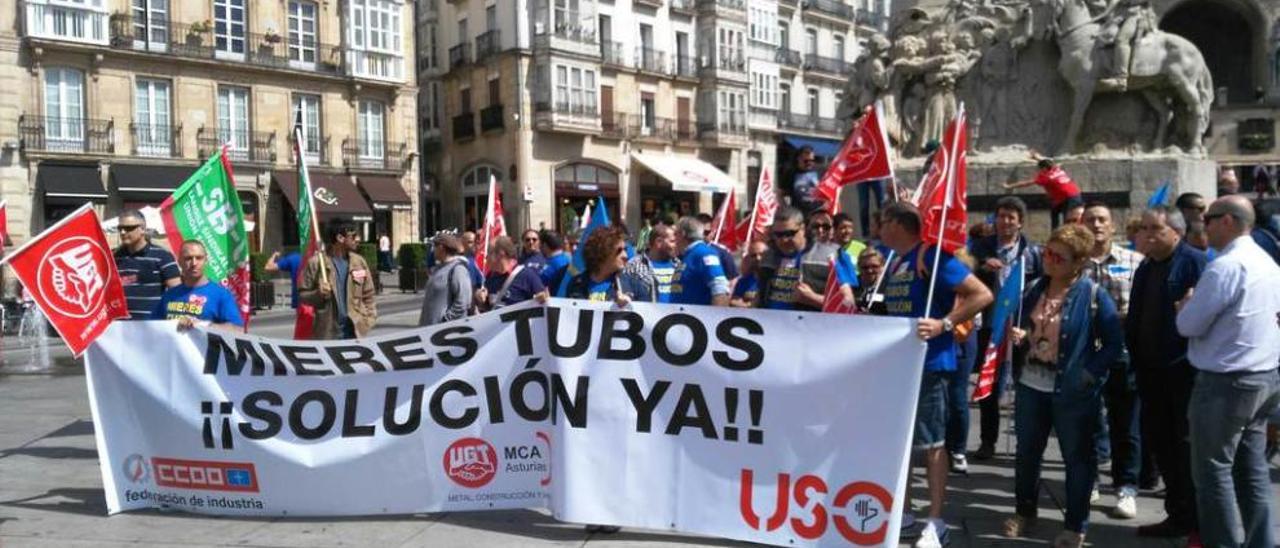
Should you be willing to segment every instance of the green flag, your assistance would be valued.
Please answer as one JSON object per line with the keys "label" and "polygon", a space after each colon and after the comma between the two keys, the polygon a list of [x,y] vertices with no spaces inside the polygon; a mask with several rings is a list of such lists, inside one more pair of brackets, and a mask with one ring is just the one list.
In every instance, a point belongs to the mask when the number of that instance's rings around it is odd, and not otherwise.
{"label": "green flag", "polygon": [[246,329],[249,321],[250,298],[249,240],[245,230],[243,208],[236,192],[231,166],[224,146],[215,153],[182,184],[160,207],[168,240],[175,256],[180,256],[182,242],[189,240],[198,240],[204,244],[208,257],[204,271],[208,278],[227,287],[236,297]]}

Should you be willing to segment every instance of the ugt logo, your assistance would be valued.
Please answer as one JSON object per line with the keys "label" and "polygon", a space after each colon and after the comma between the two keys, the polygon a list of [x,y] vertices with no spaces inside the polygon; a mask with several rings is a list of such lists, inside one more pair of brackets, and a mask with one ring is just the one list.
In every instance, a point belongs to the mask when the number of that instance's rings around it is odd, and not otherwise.
{"label": "ugt logo", "polygon": [[[893,504],[892,495],[881,486],[870,482],[852,482],[838,489],[827,505],[827,495],[831,492],[825,480],[815,475],[801,475],[793,482],[790,474],[778,473],[773,513],[761,523],[761,516],[754,511],[754,472],[743,468],[740,479],[740,513],[745,523],[754,530],[775,531],[787,525],[801,538],[811,540],[822,538],[831,524],[843,538],[856,545],[877,545],[883,543],[887,535]],[[791,517],[790,504],[793,499],[800,513],[811,507],[806,516]]]}
{"label": "ugt logo", "polygon": [[37,283],[42,294],[48,296],[48,304],[60,314],[77,319],[87,318],[99,310],[104,300],[108,267],[108,255],[98,242],[86,237],[72,237],[55,244],[48,249],[40,264],[37,275]]}
{"label": "ugt logo", "polygon": [[498,463],[497,453],[493,446],[484,440],[477,438],[468,437],[457,440],[446,449],[443,459],[444,470],[453,482],[463,487],[475,489],[485,486],[495,477]]}

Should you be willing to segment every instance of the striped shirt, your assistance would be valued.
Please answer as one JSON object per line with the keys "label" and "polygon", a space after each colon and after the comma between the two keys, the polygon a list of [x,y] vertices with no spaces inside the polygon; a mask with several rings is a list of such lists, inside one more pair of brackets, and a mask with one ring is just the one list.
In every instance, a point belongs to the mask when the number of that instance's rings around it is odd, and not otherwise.
{"label": "striped shirt", "polygon": [[115,250],[114,255],[118,270],[123,284],[132,320],[146,320],[151,318],[151,312],[160,301],[165,288],[164,281],[179,277],[180,272],[174,257],[169,251],[148,242],[141,250],[135,253],[122,246]]}
{"label": "striped shirt", "polygon": [[1127,316],[1134,276],[1144,257],[1141,253],[1124,248],[1113,243],[1109,253],[1100,260],[1091,257],[1086,260],[1085,275],[1106,290],[1116,304],[1117,312],[1122,319]]}

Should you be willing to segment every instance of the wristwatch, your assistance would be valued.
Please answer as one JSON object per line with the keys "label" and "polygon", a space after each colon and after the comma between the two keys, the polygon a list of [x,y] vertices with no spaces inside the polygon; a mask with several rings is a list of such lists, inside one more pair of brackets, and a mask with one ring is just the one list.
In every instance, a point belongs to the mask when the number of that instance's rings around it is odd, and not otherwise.
{"label": "wristwatch", "polygon": [[942,328],[944,332],[953,332],[955,326],[953,322],[948,318],[942,318]]}

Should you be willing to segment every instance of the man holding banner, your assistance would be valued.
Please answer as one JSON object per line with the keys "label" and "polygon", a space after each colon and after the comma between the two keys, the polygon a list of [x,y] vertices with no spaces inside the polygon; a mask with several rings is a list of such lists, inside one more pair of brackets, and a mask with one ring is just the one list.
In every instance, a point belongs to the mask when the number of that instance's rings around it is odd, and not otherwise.
{"label": "man holding banner", "polygon": [[298,294],[302,301],[315,307],[313,338],[319,340],[350,339],[365,336],[373,327],[377,319],[374,274],[356,248],[358,240],[354,227],[345,221],[332,221],[326,232],[327,254],[315,254],[304,268]]}
{"label": "man holding banner", "polygon": [[211,283],[204,270],[209,256],[206,247],[200,240],[187,240],[181,244],[179,259],[181,283],[166,290],[150,314],[150,319],[163,319],[178,320],[178,330],[187,330],[196,326],[198,321],[208,322],[215,326],[244,326],[234,294],[219,284]]}
{"label": "man holding banner", "polygon": [[[972,318],[994,300],[991,292],[961,263],[949,253],[940,253],[923,243],[921,214],[915,206],[904,202],[894,202],[881,211],[881,236],[885,244],[892,248],[897,257],[889,266],[884,283],[885,302],[890,316],[919,317],[918,336],[928,344],[916,413],[914,449],[925,451],[930,501],[929,518],[916,546],[940,546],[945,544],[947,526],[941,517],[949,466],[945,449],[945,409],[947,373],[956,369],[956,349],[953,334],[954,326]],[[932,277],[936,277],[932,300],[928,294]],[[904,526],[911,520],[904,515]]]}

